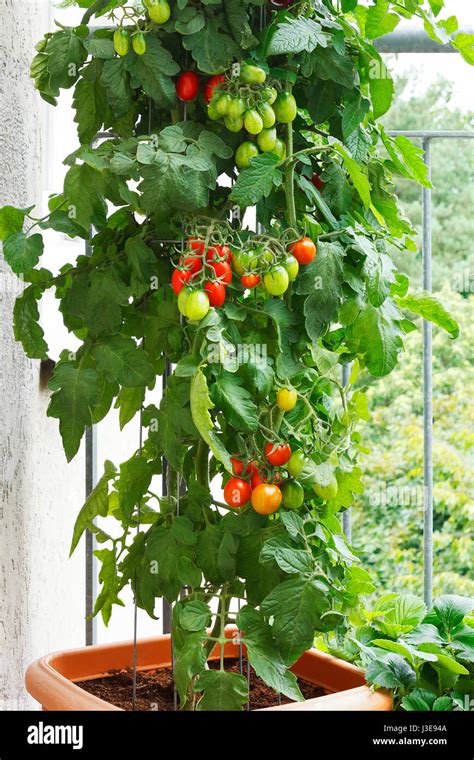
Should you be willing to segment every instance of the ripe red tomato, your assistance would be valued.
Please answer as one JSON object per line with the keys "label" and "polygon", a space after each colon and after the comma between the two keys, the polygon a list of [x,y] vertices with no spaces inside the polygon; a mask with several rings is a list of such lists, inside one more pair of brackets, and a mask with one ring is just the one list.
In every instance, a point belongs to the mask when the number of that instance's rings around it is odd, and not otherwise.
{"label": "ripe red tomato", "polygon": [[210,266],[215,270],[216,276],[222,283],[226,285],[230,284],[232,277],[232,271],[230,266],[227,261],[211,261]]}
{"label": "ripe red tomato", "polygon": [[241,474],[243,470],[243,462],[235,456],[236,457],[231,457],[230,460],[232,464],[233,471],[235,475],[241,475]]}
{"label": "ripe red tomato", "polygon": [[267,459],[272,465],[276,466],[280,466],[286,463],[290,459],[291,455],[291,450],[289,444],[286,443],[282,444],[277,444],[267,443],[265,447],[265,455]]}
{"label": "ripe red tomato", "polygon": [[260,275],[254,274],[249,274],[241,276],[241,282],[244,288],[251,289],[255,287],[260,283],[261,279]]}
{"label": "ripe red tomato", "polygon": [[188,244],[191,249],[191,250],[195,251],[201,255],[204,251],[204,241],[195,237],[189,237],[188,240]]}
{"label": "ripe red tomato", "polygon": [[226,260],[224,256],[222,251],[222,247],[218,245],[214,245],[207,249],[206,255],[206,259],[208,262],[215,261],[219,261]]}
{"label": "ripe red tomato", "polygon": [[280,506],[282,499],[282,494],[280,488],[273,484],[262,483],[253,490],[251,496],[251,503],[254,510],[260,514],[270,514],[275,512]]}
{"label": "ripe red tomato", "polygon": [[204,88],[204,97],[207,103],[210,103],[216,86],[221,83],[225,80],[225,74],[219,74],[210,77],[207,81]]}
{"label": "ripe red tomato", "polygon": [[230,506],[234,508],[239,508],[245,505],[250,500],[252,492],[250,485],[247,481],[237,477],[233,477],[226,483],[224,490],[224,501]]}
{"label": "ripe red tomato", "polygon": [[314,186],[321,192],[324,188],[325,184],[318,173],[314,172],[312,175],[311,181]]}
{"label": "ripe red tomato", "polygon": [[225,244],[222,248],[222,255],[226,257],[225,259],[230,265],[230,263],[232,259],[232,253],[230,247],[226,245]]}
{"label": "ripe red tomato", "polygon": [[179,99],[185,102],[191,101],[198,95],[200,82],[199,81],[199,76],[193,71],[185,71],[179,76],[176,85],[176,92]]}
{"label": "ripe red tomato", "polygon": [[211,282],[209,281],[205,283],[204,288],[208,295],[210,304],[213,307],[218,307],[222,306],[225,300],[226,296],[226,291],[225,286],[221,283],[213,281]]}
{"label": "ripe red tomato", "polygon": [[188,256],[183,259],[183,257],[180,261],[180,266],[188,270],[193,274],[199,271],[202,267],[202,260],[200,256]]}
{"label": "ripe red tomato", "polygon": [[291,252],[301,265],[308,265],[315,258],[316,252],[316,246],[312,240],[308,237],[305,237],[290,246]]}
{"label": "ripe red tomato", "polygon": [[193,273],[192,270],[175,269],[173,272],[171,282],[172,288],[175,294],[179,294],[182,289],[189,280]]}

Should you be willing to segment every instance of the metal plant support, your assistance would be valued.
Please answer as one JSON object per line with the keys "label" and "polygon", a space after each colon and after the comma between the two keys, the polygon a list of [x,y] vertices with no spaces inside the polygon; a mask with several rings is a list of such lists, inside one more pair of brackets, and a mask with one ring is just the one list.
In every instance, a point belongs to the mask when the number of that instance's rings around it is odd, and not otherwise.
{"label": "metal plant support", "polygon": [[[432,323],[423,322],[423,419],[424,433],[423,470],[424,492],[423,529],[423,570],[425,603],[431,607],[433,578],[433,457],[432,350]],[[423,32],[396,32],[379,39],[378,50],[385,53],[452,53],[457,52],[449,46],[441,47],[431,42]],[[86,621],[85,633],[86,645],[93,645],[96,640],[96,626],[92,614],[96,597],[97,571],[94,553],[94,535],[87,531],[86,540],[85,575],[86,581],[85,603]],[[432,291],[432,192],[430,188],[422,188],[422,233],[423,289]],[[434,139],[474,139],[474,132],[442,131],[391,131],[392,136],[402,135],[412,139],[421,141],[429,176],[431,176],[431,144]],[[97,429],[93,428],[86,431],[85,488],[87,497],[96,484],[97,456]],[[171,632],[171,606],[163,599],[162,622],[164,632]],[[343,515],[343,531],[350,542],[352,537],[351,510],[347,510]],[[169,488],[167,462],[163,459],[162,492],[165,496]],[[135,605],[134,611],[135,665],[136,665],[137,610]],[[343,386],[348,382],[350,369],[347,364],[343,369]],[[167,378],[171,368],[167,366],[163,378],[162,390],[165,391]],[[111,136],[99,133],[94,140]],[[163,241],[178,244],[182,241]]]}

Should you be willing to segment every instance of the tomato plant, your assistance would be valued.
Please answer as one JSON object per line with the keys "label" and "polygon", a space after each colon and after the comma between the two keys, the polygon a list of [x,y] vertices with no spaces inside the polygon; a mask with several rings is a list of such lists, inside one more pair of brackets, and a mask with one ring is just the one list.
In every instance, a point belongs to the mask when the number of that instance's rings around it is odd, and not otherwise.
{"label": "tomato plant", "polygon": [[[392,184],[394,174],[430,187],[420,150],[404,137],[391,137],[377,121],[389,107],[394,92],[390,76],[373,77],[371,63],[383,64],[372,40],[402,18],[420,17],[431,37],[451,37],[423,0],[358,5],[352,2],[278,3],[284,10],[252,2],[172,3],[146,0],[145,6],[100,1],[87,8],[81,26],[59,26],[39,43],[31,70],[38,91],[52,105],[64,89],[72,88],[78,146],[67,158],[63,187],[49,198],[47,213],[9,206],[0,209],[0,233],[5,261],[23,282],[14,310],[14,332],[30,359],[45,360],[49,352],[37,302],[52,290],[69,339],[54,369],[48,415],[58,420],[67,460],[77,455],[86,430],[117,408],[122,429],[135,418],[142,423],[143,444],[119,467],[109,461],[75,522],[73,551],[87,529],[98,537],[101,587],[95,610],[107,623],[126,586],[131,587],[137,605],[156,619],[158,599],[165,598],[173,609],[173,656],[180,709],[241,709],[247,701],[247,682],[239,674],[207,669],[207,660],[229,621],[235,621],[258,676],[291,700],[303,699],[291,667],[320,633],[345,634],[348,616],[356,617],[360,595],[369,595],[373,587],[342,534],[342,512],[355,504],[363,489],[361,421],[369,415],[364,388],[395,369],[414,315],[430,317],[455,338],[457,322],[433,295],[411,290],[408,279],[396,271],[390,252],[415,249],[412,227],[398,207]],[[91,255],[43,266],[44,230],[86,242]],[[151,483],[166,471],[166,497]],[[233,596],[242,602],[236,617],[228,611]],[[342,366],[353,365],[349,381],[341,383]],[[217,497],[215,483],[223,484],[224,498]]]}

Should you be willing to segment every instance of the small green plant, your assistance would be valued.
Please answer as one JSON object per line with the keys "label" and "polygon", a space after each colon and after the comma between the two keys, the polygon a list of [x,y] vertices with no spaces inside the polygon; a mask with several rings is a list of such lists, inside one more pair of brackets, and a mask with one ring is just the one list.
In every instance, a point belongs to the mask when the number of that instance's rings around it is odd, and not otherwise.
{"label": "small green plant", "polygon": [[434,601],[432,609],[428,612],[422,600],[412,594],[384,594],[373,606],[363,606],[352,617],[352,627],[326,637],[318,642],[320,647],[365,667],[367,681],[376,688],[386,688],[393,691],[395,709],[411,711],[473,710],[474,703],[474,598],[445,594]]}

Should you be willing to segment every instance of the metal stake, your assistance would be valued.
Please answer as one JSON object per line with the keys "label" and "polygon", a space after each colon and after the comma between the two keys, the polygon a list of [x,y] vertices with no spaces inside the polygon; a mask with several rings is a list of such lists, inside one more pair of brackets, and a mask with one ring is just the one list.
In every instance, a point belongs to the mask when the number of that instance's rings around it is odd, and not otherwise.
{"label": "metal stake", "polygon": [[[423,553],[424,599],[427,606],[431,608],[432,600],[433,568],[433,457],[432,453],[433,435],[433,401],[432,378],[432,326],[431,322],[423,321],[423,406],[424,428],[424,542]],[[432,287],[432,203],[431,188],[422,187],[423,237],[422,255],[423,265],[423,288],[431,293]],[[422,142],[428,179],[431,179],[431,143],[429,137],[425,137]]]}

